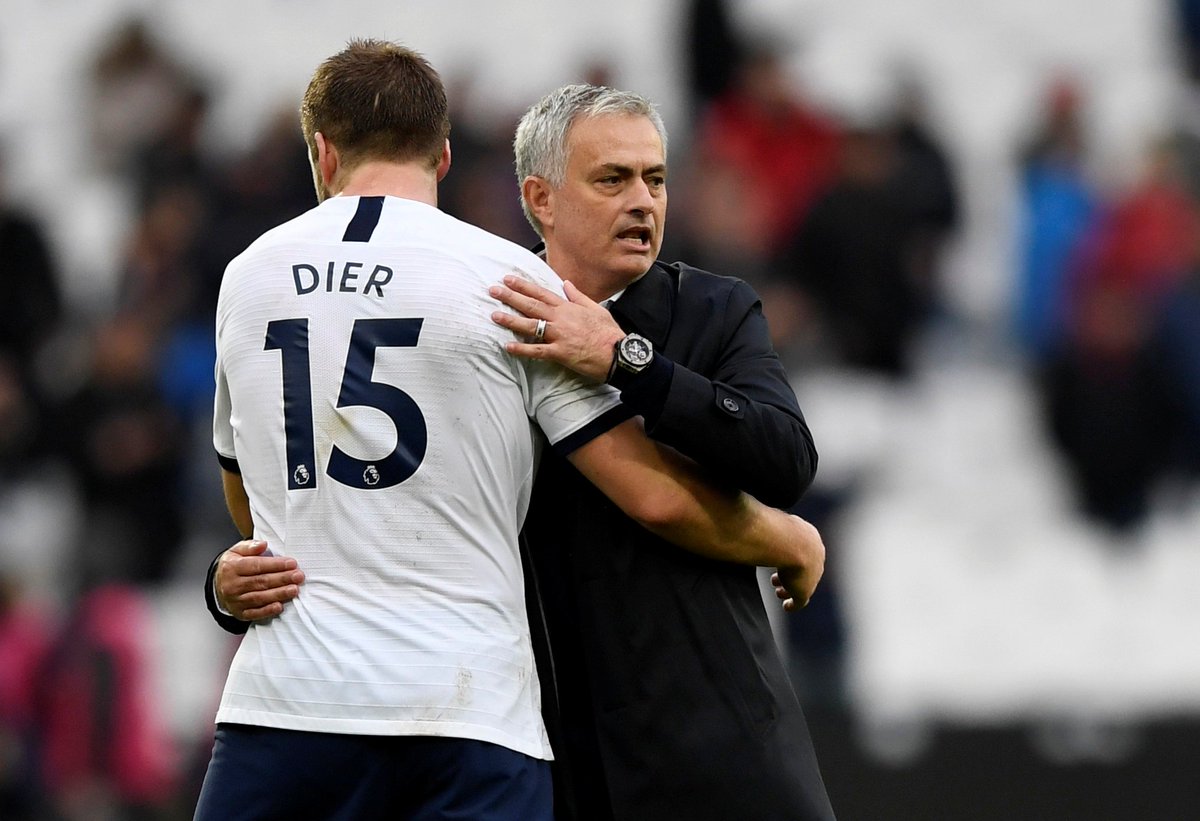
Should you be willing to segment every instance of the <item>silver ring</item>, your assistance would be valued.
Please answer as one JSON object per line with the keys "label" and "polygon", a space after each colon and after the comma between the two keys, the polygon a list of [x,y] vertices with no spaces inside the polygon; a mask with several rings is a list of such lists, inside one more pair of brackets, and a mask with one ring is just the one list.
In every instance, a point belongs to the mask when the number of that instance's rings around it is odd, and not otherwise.
{"label": "silver ring", "polygon": [[536,324],[533,336],[533,341],[536,343],[540,343],[544,342],[545,333],[547,325],[547,321],[544,319],[539,319]]}

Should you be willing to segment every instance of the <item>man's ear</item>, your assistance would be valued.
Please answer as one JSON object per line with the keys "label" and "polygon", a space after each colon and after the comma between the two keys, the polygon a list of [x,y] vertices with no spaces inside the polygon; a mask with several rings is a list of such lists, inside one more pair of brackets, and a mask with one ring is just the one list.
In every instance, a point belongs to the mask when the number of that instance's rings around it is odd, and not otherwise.
{"label": "man's ear", "polygon": [[522,184],[522,196],[529,210],[545,228],[553,226],[554,200],[554,192],[548,181],[541,177],[531,175],[525,178]]}
{"label": "man's ear", "polygon": [[444,145],[442,155],[437,168],[437,174],[436,178],[438,182],[441,182],[449,171],[451,164],[451,152],[449,139],[447,139]]}
{"label": "man's ear", "polygon": [[336,147],[327,141],[321,132],[315,132],[314,139],[317,151],[317,169],[320,180],[325,189],[333,193],[333,181],[339,167],[339,159]]}

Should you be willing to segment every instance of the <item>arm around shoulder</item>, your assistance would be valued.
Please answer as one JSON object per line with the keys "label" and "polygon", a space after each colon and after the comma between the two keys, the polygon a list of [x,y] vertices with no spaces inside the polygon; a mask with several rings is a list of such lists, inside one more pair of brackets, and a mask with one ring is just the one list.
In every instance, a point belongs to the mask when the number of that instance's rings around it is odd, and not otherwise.
{"label": "arm around shoulder", "polygon": [[[574,466],[628,515],[648,530],[680,547],[714,559],[758,566],[811,569],[818,557],[813,543],[814,527],[800,519],[769,507],[743,492],[715,486],[694,463],[674,451],[647,439],[636,419],[626,422],[575,450],[569,457]],[[824,553],[822,544],[818,553],[822,567]]]}

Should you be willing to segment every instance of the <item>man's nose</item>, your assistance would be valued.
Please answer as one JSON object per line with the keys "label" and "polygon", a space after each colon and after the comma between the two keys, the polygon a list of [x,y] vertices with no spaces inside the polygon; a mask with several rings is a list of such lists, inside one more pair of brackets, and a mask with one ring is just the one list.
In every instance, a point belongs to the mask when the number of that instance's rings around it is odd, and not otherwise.
{"label": "man's nose", "polygon": [[648,213],[653,209],[655,200],[652,192],[646,181],[639,178],[632,182],[629,192],[628,206],[630,211],[641,214]]}

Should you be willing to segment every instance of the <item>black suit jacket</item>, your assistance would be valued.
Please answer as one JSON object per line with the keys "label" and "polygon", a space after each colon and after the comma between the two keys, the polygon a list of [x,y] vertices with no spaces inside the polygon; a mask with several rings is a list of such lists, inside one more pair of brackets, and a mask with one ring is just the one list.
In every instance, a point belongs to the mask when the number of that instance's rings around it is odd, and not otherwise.
{"label": "black suit jacket", "polygon": [[[562,816],[583,819],[796,820],[833,818],[801,710],[774,642],[754,568],[708,560],[680,550],[642,529],[612,504],[563,459],[547,451],[540,467],[525,531],[552,654],[540,664],[548,723],[559,761],[556,786]],[[611,309],[623,328],[651,338],[657,353],[675,362],[666,398],[646,422],[653,438],[673,446],[706,467],[714,479],[745,490],[774,506],[790,507],[812,480],[817,454],[784,369],[772,350],[757,296],[747,284],[680,265],[657,264],[626,291]],[[622,393],[627,404],[638,405],[636,382]]]}

